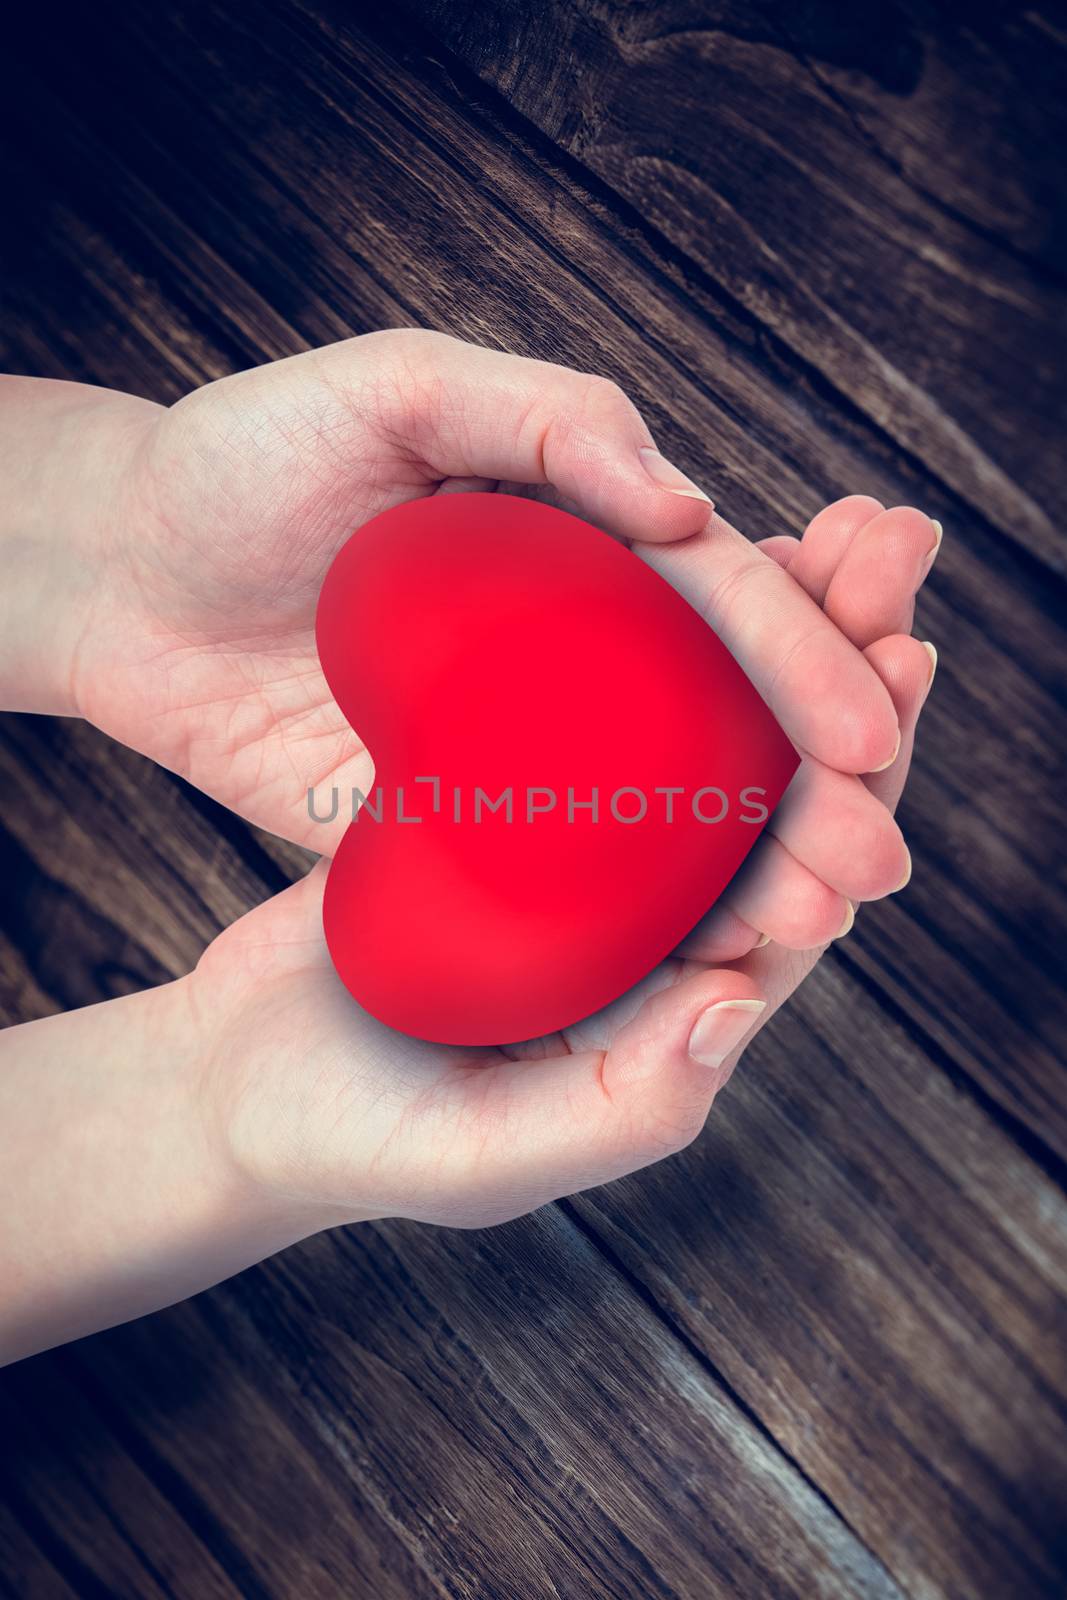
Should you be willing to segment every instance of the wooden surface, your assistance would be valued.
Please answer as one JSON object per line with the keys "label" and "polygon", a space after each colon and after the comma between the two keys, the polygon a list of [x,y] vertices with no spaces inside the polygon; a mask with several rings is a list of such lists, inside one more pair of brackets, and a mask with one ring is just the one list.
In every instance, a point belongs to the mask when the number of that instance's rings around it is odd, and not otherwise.
{"label": "wooden surface", "polygon": [[[368,328],[410,321],[611,374],[641,401],[669,455],[711,485],[723,512],[753,535],[796,530],[822,502],[855,488],[925,507],[947,530],[918,624],[942,658],[902,819],[916,862],[908,891],[870,910],[759,1040],[697,1145],[662,1167],[499,1230],[465,1235],[394,1223],[327,1234],[174,1310],[13,1368],[0,1379],[0,1593],[18,1596],[706,1599],[773,1596],[997,1599],[1062,1594],[1067,1583],[1064,1317],[1067,1143],[1059,925],[1063,906],[1058,621],[1063,608],[1064,14],[1037,7],[593,1],[371,7],[245,1],[238,5],[24,7],[5,44],[3,363],[10,369],[110,384],[165,400],[219,374]],[[4,913],[0,1000],[13,1021],[151,984],[187,969],[216,930],[301,871],[301,858],[84,726],[9,716],[2,725]]]}

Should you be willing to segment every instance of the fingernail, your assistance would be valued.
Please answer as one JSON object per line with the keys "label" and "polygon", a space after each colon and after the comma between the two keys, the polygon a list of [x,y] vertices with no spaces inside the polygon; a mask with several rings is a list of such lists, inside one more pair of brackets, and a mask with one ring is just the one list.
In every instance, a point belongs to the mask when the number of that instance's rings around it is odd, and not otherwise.
{"label": "fingernail", "polygon": [[850,900],[846,902],[846,915],[842,925],[838,933],[834,936],[835,940],[842,938],[850,932],[855,922],[855,910]]}
{"label": "fingernail", "polygon": [[895,746],[892,754],[889,759],[880,765],[871,769],[872,772],[882,772],[892,765],[898,755],[901,745],[901,733],[898,728]]}
{"label": "fingernail", "polygon": [[922,575],[922,582],[929,573],[939,552],[943,538],[943,531],[942,524],[934,518],[930,518],[934,530],[935,540],[933,547],[926,559]]}
{"label": "fingernail", "polygon": [[906,870],[900,882],[892,892],[897,893],[901,891],[909,882],[912,876],[913,864],[910,852],[905,844],[905,852],[907,860]]}
{"label": "fingernail", "polygon": [[696,499],[711,504],[710,497],[700,489],[676,467],[665,459],[654,447],[640,447],[638,452],[645,470],[652,481],[659,487],[681,496]]}
{"label": "fingernail", "polygon": [[927,693],[932,685],[936,673],[938,662],[938,653],[936,648],[931,641],[922,641],[923,647],[930,659],[930,666],[927,687]]}
{"label": "fingernail", "polygon": [[765,933],[760,933],[753,948],[761,948],[770,943],[770,936]]}
{"label": "fingernail", "polygon": [[740,999],[720,1002],[709,1007],[700,1015],[691,1032],[688,1047],[690,1057],[705,1067],[719,1067],[739,1044],[766,1006],[763,1000]]}

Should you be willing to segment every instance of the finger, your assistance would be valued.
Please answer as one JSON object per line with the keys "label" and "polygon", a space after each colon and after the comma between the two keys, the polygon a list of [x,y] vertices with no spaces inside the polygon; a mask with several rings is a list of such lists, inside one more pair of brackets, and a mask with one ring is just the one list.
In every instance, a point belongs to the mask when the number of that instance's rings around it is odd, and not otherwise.
{"label": "finger", "polygon": [[[693,976],[676,966],[673,980],[653,991],[612,1037],[608,1047],[581,1044],[568,1056],[505,1062],[456,1078],[453,1105],[446,1109],[449,1125],[477,1126],[476,1155],[461,1147],[453,1157],[462,1171],[437,1175],[464,1195],[465,1222],[476,1224],[526,1212],[556,1198],[605,1183],[681,1149],[696,1136],[746,1040],[758,1026],[764,1007],[755,983],[731,971],[712,971]],[[595,1035],[599,1019],[591,1019],[586,1030]]]}
{"label": "finger", "polygon": [[686,959],[710,964],[736,960],[765,941],[765,935],[747,923],[728,907],[720,903],[709,912],[677,948],[677,954]]}
{"label": "finger", "polygon": [[722,897],[723,903],[752,927],[759,927],[772,941],[794,950],[811,949],[847,933],[852,922],[851,907],[847,899],[795,859],[780,841],[766,833]]}
{"label": "finger", "polygon": [[895,810],[906,780],[912,755],[917,722],[932,685],[937,665],[937,652],[932,644],[904,636],[880,640],[868,647],[865,655],[884,682],[898,712],[901,730],[901,747],[893,763],[881,773],[867,775],[863,781],[877,800],[891,812]]}
{"label": "finger", "polygon": [[800,548],[802,542],[794,537],[786,535],[765,538],[755,542],[755,548],[788,571]]}
{"label": "finger", "polygon": [[704,525],[712,508],[708,496],[659,454],[646,423],[630,399],[607,378],[472,345],[426,330],[394,329],[315,351],[316,367],[337,389],[353,383],[352,400],[389,448],[430,485],[448,478],[485,478],[530,484],[551,484],[580,507],[585,517],[614,534],[651,540],[686,538]]}
{"label": "finger", "polygon": [[904,839],[893,817],[859,777],[839,772],[806,757],[768,823],[767,832],[779,840],[793,858],[833,889],[855,902],[880,898],[895,891],[907,877],[910,862]]}
{"label": "finger", "polygon": [[[865,651],[865,656],[884,681],[893,700],[901,725],[901,748],[894,762],[882,772],[865,777],[862,781],[881,804],[893,812],[903,788],[911,758],[916,725],[933,680],[938,658],[934,646],[905,636],[880,640]],[[789,949],[775,942],[755,947],[733,964],[732,969],[747,976],[768,1000],[768,1014],[772,1013],[808,975],[822,951],[817,947],[805,950]]]}
{"label": "finger", "polygon": [[[878,641],[866,654],[890,691],[901,722],[901,745],[895,760],[882,772],[859,779],[823,768],[806,759],[769,825],[797,861],[845,897],[845,920],[836,938],[850,931],[858,903],[903,890],[911,879],[912,855],[892,817],[909,769],[917,718],[929,688],[937,658],[932,647],[903,635]],[[799,891],[791,864],[779,858],[774,862],[773,872]]]}
{"label": "finger", "polygon": [[716,514],[706,528],[687,541],[673,545],[637,544],[636,550],[696,607],[734,655],[793,742],[831,767],[854,773],[873,771],[893,759],[899,732],[891,699],[874,670],[785,570],[767,558]]}
{"label": "finger", "polygon": [[860,650],[885,637],[910,631],[915,595],[940,544],[939,525],[915,508],[899,507],[883,512],[866,522],[852,540],[827,588],[824,605],[825,613]]}
{"label": "finger", "polygon": [[[841,908],[844,932],[852,921],[842,901],[857,902],[900,891],[909,879],[912,859],[892,813],[906,776],[916,719],[932,679],[933,647],[905,636],[879,641],[866,655],[888,687],[902,721],[902,749],[887,771],[862,779],[839,773],[806,758],[766,829],[784,845],[787,853],[769,852],[765,860],[762,839],[753,850],[748,878],[740,873],[732,890],[743,897],[730,903],[721,899],[678,949],[690,959],[720,961],[741,959],[740,933],[751,921],[794,949],[812,948]],[[794,871],[796,862],[843,898],[841,902],[819,898],[809,878]],[[745,950],[760,949],[762,940],[753,938]],[[751,897],[757,887],[768,909]]]}
{"label": "finger", "polygon": [[824,947],[815,947],[803,951],[788,949],[776,943],[770,943],[752,951],[731,966],[731,970],[742,974],[752,982],[768,1000],[767,1015],[771,1015],[796,989],[810,973],[824,952]]}
{"label": "finger", "polygon": [[865,525],[883,510],[882,504],[868,495],[852,495],[843,498],[826,507],[813,518],[804,533],[800,550],[790,566],[791,575],[818,605],[822,605],[831,582],[845,554],[856,535]]}

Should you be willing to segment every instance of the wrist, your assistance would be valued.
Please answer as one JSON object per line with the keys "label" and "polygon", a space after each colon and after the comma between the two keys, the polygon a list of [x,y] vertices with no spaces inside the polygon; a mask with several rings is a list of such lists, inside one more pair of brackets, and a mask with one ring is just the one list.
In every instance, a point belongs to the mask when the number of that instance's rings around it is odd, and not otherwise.
{"label": "wrist", "polygon": [[0,703],[7,709],[79,715],[78,660],[102,614],[127,511],[132,464],[162,408],[149,401],[81,384],[0,376],[0,436],[5,458],[5,499],[0,514],[0,549],[6,573],[0,634]]}
{"label": "wrist", "polygon": [[[227,928],[207,949],[181,989],[197,1037],[195,1097],[220,1163],[233,1183],[294,1240],[322,1230],[397,1214],[390,1195],[380,1192],[374,1182],[378,1142],[374,1097],[369,1093],[366,1118],[359,1115],[359,1057],[347,996],[341,999],[333,982],[321,982],[321,931],[303,929],[291,903],[302,888],[298,884]],[[356,1115],[342,1115],[350,1101]],[[338,1037],[346,1040],[339,1059]]]}
{"label": "wrist", "polygon": [[[337,1186],[322,1171],[314,1128],[305,1124],[308,1096],[289,1088],[293,1077],[281,1067],[293,1065],[294,1047],[283,1019],[272,1017],[271,990],[231,959],[218,960],[220,945],[230,947],[237,924],[210,946],[196,969],[173,988],[197,1043],[191,1054],[188,1095],[219,1186],[241,1199],[242,1207],[278,1235],[273,1250],[325,1229],[380,1217],[382,1212],[366,1205],[347,1183]],[[352,1150],[348,1177],[358,1179],[358,1154]]]}
{"label": "wrist", "polygon": [[0,1324],[0,1363],[172,1304],[215,1283],[316,1230],[312,1215],[280,1200],[242,1170],[204,1100],[202,1042],[186,979],[160,988],[7,1030],[0,1038],[0,1128],[4,1129],[0,1217],[0,1276],[5,1286]]}
{"label": "wrist", "polygon": [[222,995],[214,984],[206,990],[196,970],[166,988],[166,1015],[161,1014],[160,1026],[183,1038],[183,1057],[177,1090],[182,1147],[195,1152],[201,1182],[215,1218],[224,1218],[241,1251],[252,1262],[333,1225],[360,1220],[331,1206],[309,1185],[290,1183],[284,1153],[292,1118],[285,1106],[264,1107],[262,1097],[263,1063],[244,1047],[241,1014],[229,1015]]}

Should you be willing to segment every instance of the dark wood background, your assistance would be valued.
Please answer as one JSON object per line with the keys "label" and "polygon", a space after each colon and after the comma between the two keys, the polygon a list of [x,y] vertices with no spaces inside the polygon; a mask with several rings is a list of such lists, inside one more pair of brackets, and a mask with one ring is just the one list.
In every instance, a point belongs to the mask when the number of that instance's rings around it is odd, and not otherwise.
{"label": "dark wood background", "polygon": [[[383,324],[416,323],[610,373],[640,400],[670,455],[712,485],[724,514],[753,535],[796,530],[823,501],[856,489],[920,505],[945,523],[946,541],[919,615],[942,660],[902,818],[916,864],[907,892],[868,911],[751,1051],[701,1141],[661,1167],[497,1231],[466,1235],[394,1223],[327,1234],[176,1309],[10,1369],[0,1384],[0,1592],[14,1596],[706,1599],[773,1596],[994,1599],[1063,1594],[1067,1585],[1064,1319],[1067,1120],[1063,1050],[1059,619],[1063,605],[1064,15],[1061,9],[901,0],[878,7],[682,0],[386,5],[241,0],[241,4],[21,6],[4,41],[5,365],[116,386],[164,400],[226,372]],[[11,716],[2,721],[4,898],[0,1002],[15,1022],[185,972],[217,929],[301,871],[300,854],[249,829],[182,784],[80,725]]]}

